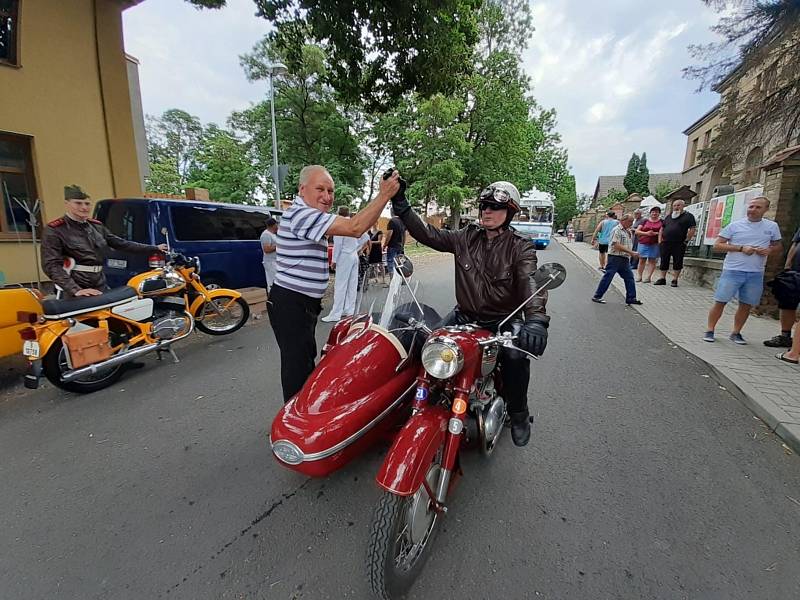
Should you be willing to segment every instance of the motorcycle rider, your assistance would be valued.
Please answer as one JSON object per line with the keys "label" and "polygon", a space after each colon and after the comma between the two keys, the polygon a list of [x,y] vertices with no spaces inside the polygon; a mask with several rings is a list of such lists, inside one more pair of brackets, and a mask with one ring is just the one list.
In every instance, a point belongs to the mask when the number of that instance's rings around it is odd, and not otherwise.
{"label": "motorcycle rider", "polygon": [[[405,196],[405,182],[401,179],[400,191],[392,198],[392,210],[403,222],[415,240],[438,251],[453,253],[455,258],[455,282],[457,306],[445,319],[445,325],[475,323],[496,333],[498,324],[528,298],[538,287],[534,280],[538,260],[533,244],[509,227],[520,206],[520,193],[512,183],[501,181],[495,182],[481,192],[479,198],[480,225],[472,224],[458,230],[441,230],[423,222],[411,208]],[[503,394],[510,414],[512,438],[516,446],[525,446],[530,438],[530,417],[527,405],[527,392],[530,376],[529,360],[525,355],[512,349],[502,348],[499,360],[503,381]],[[545,292],[527,303],[522,310],[523,315],[517,315],[502,328],[517,333],[516,345],[536,356],[543,354],[547,343],[549,318],[545,313],[547,296]]]}

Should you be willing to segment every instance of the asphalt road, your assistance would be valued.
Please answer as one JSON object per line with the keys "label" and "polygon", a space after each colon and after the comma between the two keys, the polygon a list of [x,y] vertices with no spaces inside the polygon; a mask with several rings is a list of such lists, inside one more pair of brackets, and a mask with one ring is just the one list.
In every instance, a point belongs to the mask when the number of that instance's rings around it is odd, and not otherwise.
{"label": "asphalt road", "polygon": [[[557,260],[569,268],[568,283],[550,295],[550,344],[543,359],[534,364],[530,402],[537,419],[531,445],[517,450],[506,437],[489,462],[471,454],[431,558],[411,598],[689,599],[800,598],[800,459],[785,453],[780,441],[711,378],[700,363],[672,345],[612,291],[605,306],[588,302],[598,277],[557,246],[540,253],[540,261]],[[270,456],[266,433],[279,404],[278,361],[272,332],[263,320],[228,338],[197,337],[178,348],[181,364],[149,362],[104,392],[79,397],[52,389],[6,391],[0,411],[0,598],[7,600],[45,599],[368,598],[364,556],[372,512],[379,494],[373,479],[384,451],[380,448],[326,480],[309,480],[281,468]],[[447,258],[418,268],[427,302],[443,312],[453,304],[452,262]],[[320,323],[320,340],[330,327]]]}

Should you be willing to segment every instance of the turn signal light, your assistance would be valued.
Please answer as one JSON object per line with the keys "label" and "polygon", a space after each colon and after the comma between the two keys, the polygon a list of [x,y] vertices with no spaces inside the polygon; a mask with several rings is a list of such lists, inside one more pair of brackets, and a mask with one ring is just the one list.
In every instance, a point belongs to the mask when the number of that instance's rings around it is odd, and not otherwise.
{"label": "turn signal light", "polygon": [[35,328],[30,327],[26,327],[19,330],[19,334],[22,340],[28,340],[32,341],[37,339],[36,332]]}
{"label": "turn signal light", "polygon": [[17,321],[21,323],[26,323],[33,324],[37,322],[39,317],[37,313],[33,312],[23,311],[17,311]]}
{"label": "turn signal light", "polygon": [[148,261],[150,268],[162,268],[166,265],[164,255],[160,254],[154,254],[149,256]]}

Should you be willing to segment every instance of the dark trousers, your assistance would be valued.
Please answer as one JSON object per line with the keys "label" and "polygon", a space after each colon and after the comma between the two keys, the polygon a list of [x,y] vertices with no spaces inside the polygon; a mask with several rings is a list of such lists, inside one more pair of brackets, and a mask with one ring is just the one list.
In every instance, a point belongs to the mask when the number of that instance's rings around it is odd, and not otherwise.
{"label": "dark trousers", "polygon": [[[630,259],[631,269],[635,270],[638,268],[639,260],[638,256]],[[637,235],[633,236],[632,248],[633,252],[638,250],[638,244],[639,240]]]}
{"label": "dark trousers", "polygon": [[686,247],[685,241],[663,241],[660,246],[660,270],[665,272],[669,270],[670,258],[672,258],[673,270],[678,271],[683,270],[683,263]]}
{"label": "dark trousers", "polygon": [[[527,394],[530,378],[530,362],[526,355],[509,348],[501,348],[498,359],[498,363],[502,379],[502,386],[501,395],[506,400],[507,409],[510,414],[521,413],[527,410]],[[491,322],[484,322],[479,319],[471,318],[456,309],[447,315],[439,326],[473,323],[477,322],[482,327],[497,334],[497,321]],[[518,332],[522,324],[520,320],[512,320],[503,327],[503,329]]]}
{"label": "dark trousers", "polygon": [[609,255],[605,272],[600,282],[594,295],[595,298],[602,298],[608,289],[615,274],[619,274],[625,283],[626,291],[626,304],[636,300],[636,292],[635,281],[628,256]]}
{"label": "dark trousers", "polygon": [[268,306],[268,313],[280,352],[281,378],[284,402],[288,402],[294,395],[298,393],[314,369],[317,350],[315,331],[318,316],[321,311],[321,300],[283,288],[276,284],[272,286]]}

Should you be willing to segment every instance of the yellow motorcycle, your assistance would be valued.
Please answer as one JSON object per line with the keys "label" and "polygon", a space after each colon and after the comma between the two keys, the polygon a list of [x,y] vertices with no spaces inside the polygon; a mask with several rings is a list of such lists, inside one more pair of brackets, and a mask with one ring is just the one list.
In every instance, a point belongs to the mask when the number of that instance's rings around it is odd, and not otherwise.
{"label": "yellow motorcycle", "polygon": [[150,352],[167,352],[178,362],[171,344],[187,337],[196,328],[210,335],[225,335],[240,329],[248,320],[250,312],[247,302],[235,290],[220,288],[210,290],[204,286],[199,276],[200,260],[169,252],[166,260],[151,256],[152,270],[135,276],[124,286],[100,295],[62,299],[48,299],[41,302],[42,314],[31,312],[18,312],[17,320],[30,324],[19,331],[23,341],[23,355],[29,359],[29,368],[25,378],[25,387],[36,389],[43,374],[54,385],[69,391],[87,393],[108,387],[120,379],[126,364]]}

